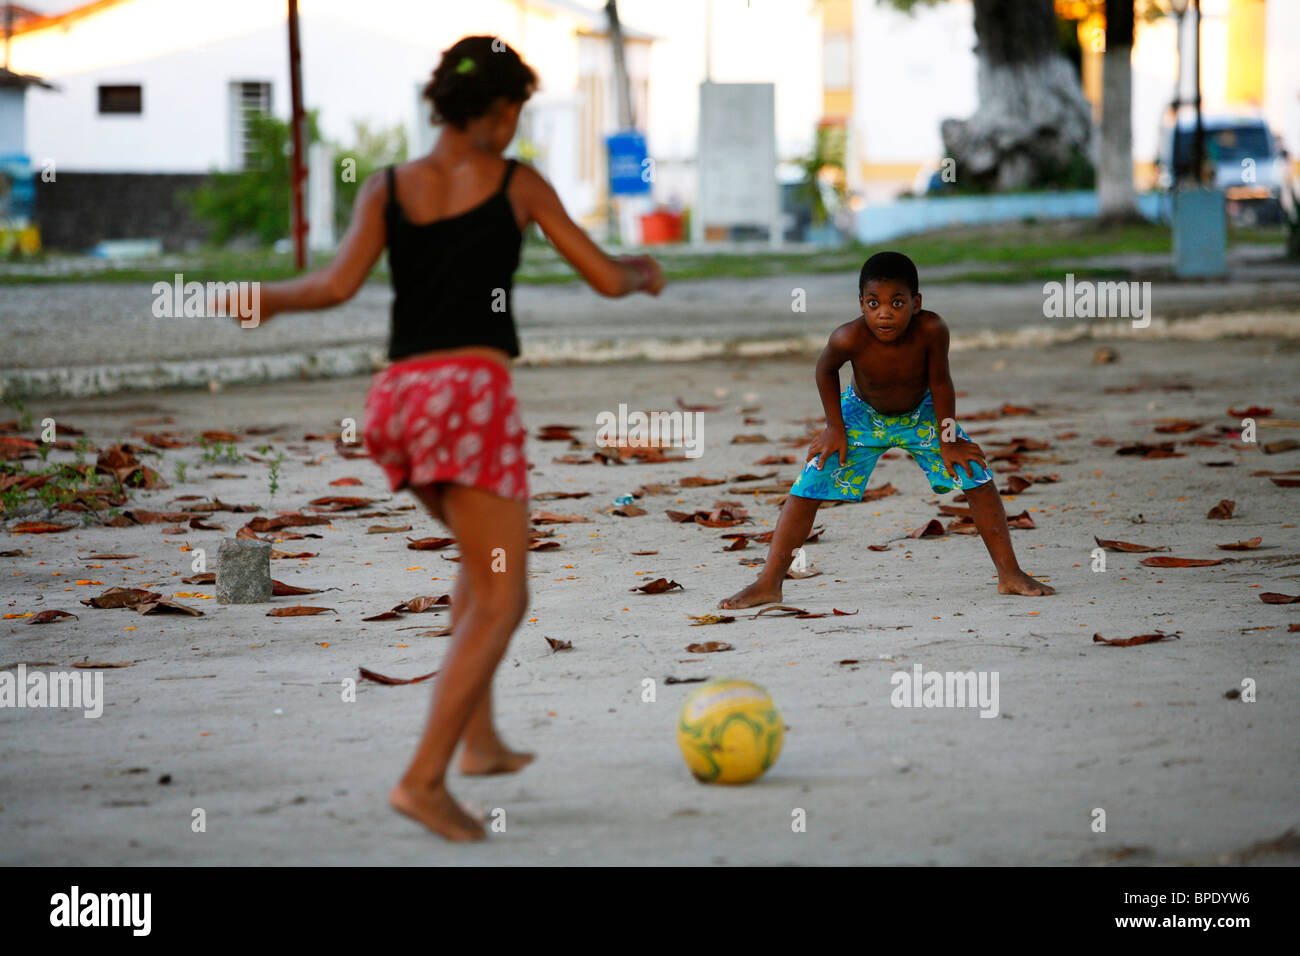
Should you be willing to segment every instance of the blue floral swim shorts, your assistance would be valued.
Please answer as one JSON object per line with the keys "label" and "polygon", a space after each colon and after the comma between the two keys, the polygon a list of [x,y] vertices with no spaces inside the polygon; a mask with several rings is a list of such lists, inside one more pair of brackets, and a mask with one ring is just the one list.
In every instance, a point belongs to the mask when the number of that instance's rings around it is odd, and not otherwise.
{"label": "blue floral swim shorts", "polygon": [[[946,493],[956,488],[969,489],[990,481],[992,476],[977,463],[969,463],[972,478],[959,466],[957,475],[951,474],[945,466],[939,451],[939,428],[930,391],[926,391],[920,404],[910,412],[899,415],[882,415],[860,398],[851,384],[841,395],[841,410],[848,442],[846,461],[842,467],[836,455],[819,470],[817,458],[808,462],[789,492],[800,497],[837,501],[861,501],[877,459],[888,449],[898,447],[908,452],[925,474],[934,493]],[[959,439],[970,440],[958,424],[956,432]]]}

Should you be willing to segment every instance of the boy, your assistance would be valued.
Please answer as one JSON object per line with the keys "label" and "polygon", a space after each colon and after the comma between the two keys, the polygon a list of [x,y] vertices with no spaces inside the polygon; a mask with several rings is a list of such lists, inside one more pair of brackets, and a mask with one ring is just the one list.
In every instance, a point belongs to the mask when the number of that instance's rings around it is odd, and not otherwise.
{"label": "boy", "polygon": [[[722,609],[736,609],[782,601],[782,583],[796,550],[807,539],[821,501],[861,501],[877,458],[890,447],[904,447],[923,470],[933,490],[941,494],[960,488],[965,492],[975,524],[999,572],[999,593],[1033,596],[1053,595],[1054,589],[1033,579],[1020,569],[1011,546],[1005,512],[982,453],[955,422],[955,392],[948,368],[949,331],[937,313],[922,309],[916,266],[906,255],[883,251],[866,260],[859,277],[861,315],[834,330],[816,366],[816,379],[828,427],[810,445],[808,461],[785,501],[763,570],[755,583],[720,603]],[[852,364],[851,385],[840,394],[839,369],[846,361]]]}

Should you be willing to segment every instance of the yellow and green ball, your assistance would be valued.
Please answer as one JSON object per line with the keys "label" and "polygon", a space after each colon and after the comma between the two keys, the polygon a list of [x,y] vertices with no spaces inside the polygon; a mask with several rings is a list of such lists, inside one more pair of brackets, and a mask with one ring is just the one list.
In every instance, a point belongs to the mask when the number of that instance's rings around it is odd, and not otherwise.
{"label": "yellow and green ball", "polygon": [[700,782],[737,784],[752,781],[764,773],[776,760],[782,748],[785,723],[767,691],[752,682],[732,679],[718,679],[701,685],[685,701],[680,712],[677,731],[678,743],[688,767]]}

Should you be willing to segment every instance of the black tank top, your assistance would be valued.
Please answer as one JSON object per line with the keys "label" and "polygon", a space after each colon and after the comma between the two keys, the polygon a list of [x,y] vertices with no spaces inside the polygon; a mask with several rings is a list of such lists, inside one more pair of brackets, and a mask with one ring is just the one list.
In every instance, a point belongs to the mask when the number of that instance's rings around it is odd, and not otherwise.
{"label": "black tank top", "polygon": [[505,192],[517,163],[509,159],[500,187],[489,199],[461,214],[420,225],[407,221],[396,199],[394,167],[387,167],[388,200],[385,211],[389,264],[394,295],[388,358],[394,361],[420,352],[469,346],[492,346],[517,358],[519,345],[511,310],[513,275],[519,263],[522,235]]}

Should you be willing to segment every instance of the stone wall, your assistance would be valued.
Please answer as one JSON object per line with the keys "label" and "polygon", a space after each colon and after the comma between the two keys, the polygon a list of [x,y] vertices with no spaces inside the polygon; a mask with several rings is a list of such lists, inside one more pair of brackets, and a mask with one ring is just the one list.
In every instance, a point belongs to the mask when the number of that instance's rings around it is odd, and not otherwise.
{"label": "stone wall", "polygon": [[207,226],[194,218],[188,206],[179,196],[182,191],[195,189],[207,180],[207,174],[97,173],[59,171],[54,182],[43,182],[38,172],[36,179],[35,215],[44,247],[68,251],[83,251],[106,239],[161,239],[165,250],[179,251],[195,247],[207,235]]}

